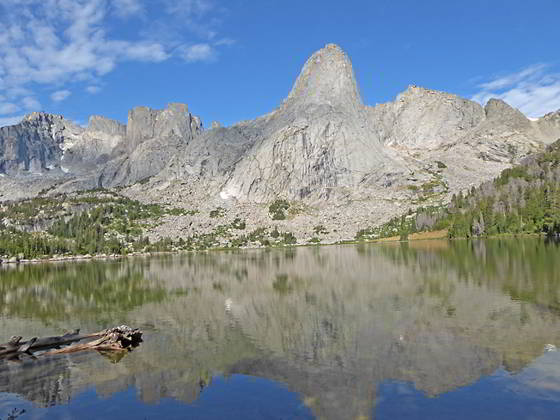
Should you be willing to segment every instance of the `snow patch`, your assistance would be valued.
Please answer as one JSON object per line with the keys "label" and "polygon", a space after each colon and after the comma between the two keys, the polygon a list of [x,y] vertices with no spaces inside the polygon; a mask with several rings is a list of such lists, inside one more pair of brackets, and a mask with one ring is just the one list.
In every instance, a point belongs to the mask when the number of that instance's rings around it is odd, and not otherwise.
{"label": "snow patch", "polygon": [[239,194],[239,189],[232,185],[228,185],[230,186],[226,186],[226,188],[219,193],[221,199],[226,200],[237,197]]}

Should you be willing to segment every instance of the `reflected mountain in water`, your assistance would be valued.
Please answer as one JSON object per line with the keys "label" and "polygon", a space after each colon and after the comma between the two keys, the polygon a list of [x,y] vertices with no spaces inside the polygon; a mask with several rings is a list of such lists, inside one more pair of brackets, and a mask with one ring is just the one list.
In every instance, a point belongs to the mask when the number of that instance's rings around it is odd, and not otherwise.
{"label": "reflected mountain in water", "polygon": [[68,329],[84,325],[94,330],[113,324],[125,323],[145,329],[145,341],[139,348],[116,363],[94,354],[67,356],[51,361],[0,362],[0,392],[16,393],[39,405],[60,404],[93,385],[99,394],[107,396],[134,386],[143,402],[156,402],[167,396],[189,403],[194,402],[216,375],[247,374],[286,383],[321,418],[343,418],[370,417],[374,411],[377,385],[387,380],[409,381],[426,394],[434,396],[468,385],[502,367],[516,374],[543,353],[544,344],[560,345],[559,313],[560,305],[560,250],[556,244],[535,240],[442,241],[417,242],[406,244],[366,245],[207,253],[102,263],[27,266],[1,272],[2,342],[12,335],[37,335],[40,331],[59,332],[63,324]]}

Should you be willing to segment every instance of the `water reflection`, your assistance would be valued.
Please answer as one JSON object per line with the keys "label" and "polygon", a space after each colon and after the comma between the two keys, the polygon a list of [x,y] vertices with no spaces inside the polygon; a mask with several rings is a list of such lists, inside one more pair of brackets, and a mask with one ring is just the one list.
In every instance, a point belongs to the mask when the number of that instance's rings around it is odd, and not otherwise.
{"label": "water reflection", "polygon": [[0,392],[16,393],[42,406],[63,403],[93,385],[99,395],[109,396],[133,386],[142,402],[155,402],[168,397],[192,404],[217,375],[244,374],[286,383],[319,418],[370,417],[375,409],[379,385],[388,381],[405,381],[431,397],[463,387],[503,367],[506,372],[518,373],[543,353],[545,344],[559,345],[560,251],[556,244],[535,240],[442,241],[412,242],[408,244],[367,245],[238,252],[223,252],[101,263],[28,266],[0,272],[1,342],[16,333],[23,336],[60,332],[60,328],[82,327],[94,330],[123,322],[145,329],[145,343],[117,363],[94,354],[67,356],[50,361],[0,362]]}

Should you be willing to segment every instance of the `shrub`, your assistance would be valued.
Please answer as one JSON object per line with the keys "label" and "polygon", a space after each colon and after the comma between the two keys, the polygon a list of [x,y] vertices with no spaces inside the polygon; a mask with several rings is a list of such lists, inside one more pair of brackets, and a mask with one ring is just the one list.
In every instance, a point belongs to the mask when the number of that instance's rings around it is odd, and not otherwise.
{"label": "shrub", "polygon": [[231,225],[234,229],[243,230],[246,228],[246,222],[243,220],[239,218],[235,218]]}
{"label": "shrub", "polygon": [[313,229],[314,233],[318,235],[321,234],[327,234],[329,233],[324,226],[325,225],[319,224],[321,225],[316,225]]}
{"label": "shrub", "polygon": [[215,209],[211,211],[210,210],[209,216],[212,218],[217,218],[225,216],[226,212],[225,208],[219,207]]}
{"label": "shrub", "polygon": [[289,210],[290,205],[288,201],[283,199],[276,199],[269,207],[269,213],[271,216],[273,220],[282,220],[286,219],[285,211]]}

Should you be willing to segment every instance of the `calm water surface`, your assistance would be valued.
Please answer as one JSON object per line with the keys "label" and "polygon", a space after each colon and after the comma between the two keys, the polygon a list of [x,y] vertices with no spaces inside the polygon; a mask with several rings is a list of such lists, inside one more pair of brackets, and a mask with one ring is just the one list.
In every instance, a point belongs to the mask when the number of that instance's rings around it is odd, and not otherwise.
{"label": "calm water surface", "polygon": [[220,252],[117,261],[21,266],[0,269],[0,343],[17,334],[26,337],[58,334],[78,327],[87,332],[125,323],[144,330],[144,344],[122,357],[91,352],[33,360],[0,360],[0,419],[6,419],[14,409],[26,411],[20,419],[117,418],[277,419],[306,418],[344,419],[365,418],[388,419],[404,418],[479,419],[492,418],[547,419],[560,417],[560,353],[553,350],[560,345],[560,246],[539,239],[436,242]]}

